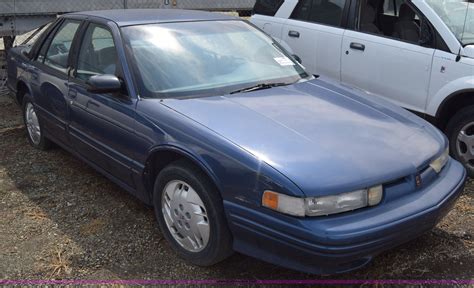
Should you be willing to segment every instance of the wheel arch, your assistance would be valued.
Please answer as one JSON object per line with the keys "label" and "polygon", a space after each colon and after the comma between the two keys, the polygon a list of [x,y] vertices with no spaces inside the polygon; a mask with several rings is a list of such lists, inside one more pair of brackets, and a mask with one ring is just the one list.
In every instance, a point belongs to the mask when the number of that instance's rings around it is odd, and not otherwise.
{"label": "wheel arch", "polygon": [[205,174],[220,193],[221,193],[221,186],[216,176],[213,172],[211,167],[199,156],[181,147],[170,145],[162,145],[151,149],[146,161],[142,176],[144,181],[145,187],[151,199],[153,195],[153,185],[158,174],[168,165],[175,161],[184,159],[197,167]]}
{"label": "wheel arch", "polygon": [[436,116],[436,123],[439,128],[443,130],[445,129],[449,121],[454,115],[458,111],[468,106],[474,105],[474,88],[469,88],[467,89],[463,89],[455,92],[451,94],[443,100],[437,111]]}
{"label": "wheel arch", "polygon": [[24,96],[28,93],[29,94],[31,95],[31,91],[29,87],[24,80],[18,80],[16,87],[16,93],[15,98],[19,105],[22,105]]}

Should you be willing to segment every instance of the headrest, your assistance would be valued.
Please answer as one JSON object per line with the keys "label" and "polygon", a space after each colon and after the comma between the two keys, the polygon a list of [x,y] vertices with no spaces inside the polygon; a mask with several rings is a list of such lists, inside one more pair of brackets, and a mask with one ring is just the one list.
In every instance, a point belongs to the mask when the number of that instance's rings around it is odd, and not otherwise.
{"label": "headrest", "polygon": [[412,8],[405,3],[403,3],[400,7],[399,15],[399,19],[402,20],[414,20],[415,16],[415,13]]}
{"label": "headrest", "polygon": [[369,24],[374,22],[376,16],[375,9],[370,5],[366,5],[368,6],[365,6],[362,12],[361,19],[360,23],[361,22],[363,24]]}

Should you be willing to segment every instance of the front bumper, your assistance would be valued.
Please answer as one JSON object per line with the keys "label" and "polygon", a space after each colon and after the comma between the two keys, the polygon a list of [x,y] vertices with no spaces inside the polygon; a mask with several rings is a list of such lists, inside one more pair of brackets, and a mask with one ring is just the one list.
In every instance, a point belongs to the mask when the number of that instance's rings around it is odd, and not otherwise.
{"label": "front bumper", "polygon": [[425,188],[387,204],[326,217],[300,218],[286,216],[275,212],[252,208],[227,201],[224,204],[230,227],[234,237],[234,249],[239,252],[279,265],[289,268],[315,274],[329,274],[346,272],[366,265],[373,257],[382,252],[413,239],[430,230],[447,214],[463,190],[466,179],[465,169],[457,161],[450,161],[441,173],[438,179]]}

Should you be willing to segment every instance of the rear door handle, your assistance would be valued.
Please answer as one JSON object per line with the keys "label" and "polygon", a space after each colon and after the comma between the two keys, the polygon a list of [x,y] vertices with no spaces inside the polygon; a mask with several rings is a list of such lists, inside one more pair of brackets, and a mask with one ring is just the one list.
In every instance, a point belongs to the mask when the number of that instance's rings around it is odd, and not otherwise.
{"label": "rear door handle", "polygon": [[100,104],[94,101],[90,100],[88,100],[87,103],[87,108],[100,108]]}
{"label": "rear door handle", "polygon": [[300,33],[298,31],[290,30],[288,33],[289,36],[291,37],[298,38],[300,37]]}
{"label": "rear door handle", "polygon": [[72,100],[73,99],[77,97],[77,91],[75,90],[70,90],[69,92],[69,96]]}
{"label": "rear door handle", "polygon": [[350,44],[350,48],[356,50],[365,51],[365,45],[364,45],[360,43],[357,43],[353,42]]}

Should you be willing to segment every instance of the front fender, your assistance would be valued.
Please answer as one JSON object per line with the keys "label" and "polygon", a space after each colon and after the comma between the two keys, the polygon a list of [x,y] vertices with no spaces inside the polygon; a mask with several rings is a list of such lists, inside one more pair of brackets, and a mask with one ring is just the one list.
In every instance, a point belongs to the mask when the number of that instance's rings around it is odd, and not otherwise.
{"label": "front fender", "polygon": [[436,117],[441,108],[443,103],[448,99],[450,95],[454,95],[460,92],[467,91],[474,91],[474,76],[464,76],[466,77],[459,78],[453,81],[446,83],[434,96],[429,98],[427,105],[426,114]]}
{"label": "front fender", "polygon": [[154,146],[149,150],[148,155],[152,155],[158,152],[173,152],[181,155],[187,159],[191,160],[193,163],[203,170],[206,174],[214,183],[221,192],[222,187],[222,183],[213,171],[212,167],[210,167],[204,159],[203,156],[196,152],[186,148],[185,146],[178,143],[163,143]]}

